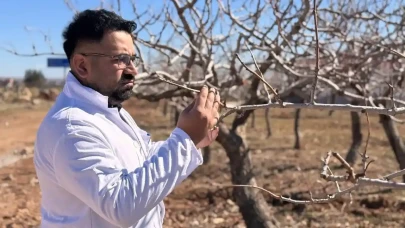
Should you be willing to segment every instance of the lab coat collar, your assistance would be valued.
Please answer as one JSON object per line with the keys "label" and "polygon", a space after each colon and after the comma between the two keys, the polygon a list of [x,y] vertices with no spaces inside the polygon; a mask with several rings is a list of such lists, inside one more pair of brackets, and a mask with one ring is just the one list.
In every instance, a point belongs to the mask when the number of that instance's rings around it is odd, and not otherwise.
{"label": "lab coat collar", "polygon": [[95,90],[89,87],[82,85],[71,72],[69,72],[66,78],[65,87],[64,85],[63,91],[67,96],[74,99],[79,100],[82,102],[89,103],[97,106],[103,109],[104,110],[112,111],[112,108],[116,108],[121,109],[121,104],[117,105],[113,105],[109,104],[108,100],[108,96],[105,96],[101,94]]}

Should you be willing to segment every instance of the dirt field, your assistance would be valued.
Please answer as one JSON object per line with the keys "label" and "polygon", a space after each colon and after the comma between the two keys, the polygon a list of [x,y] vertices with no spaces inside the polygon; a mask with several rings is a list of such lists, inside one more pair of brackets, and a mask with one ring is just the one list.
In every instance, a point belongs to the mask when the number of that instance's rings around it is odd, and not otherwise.
{"label": "dirt field", "polygon": [[[331,193],[336,190],[334,184],[328,184],[319,178],[321,159],[330,149],[345,155],[351,141],[349,113],[336,112],[330,117],[327,112],[311,111],[303,111],[301,122],[302,150],[291,149],[294,143],[293,130],[293,110],[272,110],[271,115],[273,136],[266,138],[265,126],[261,111],[257,112],[256,129],[247,128],[249,145],[252,149],[252,157],[258,179],[258,184],[274,192],[295,198],[309,198],[309,190],[315,198],[325,191]],[[353,194],[351,205],[349,196],[329,204],[298,206],[276,200],[266,195],[267,202],[272,206],[272,210],[268,212],[274,215],[280,223],[280,227],[404,227],[405,191],[386,191],[375,187],[364,189]],[[230,173],[226,156],[219,146],[215,144],[211,162],[207,165],[201,166],[165,200],[167,211],[164,227],[245,227],[237,206],[232,202],[231,189],[217,189],[211,186],[209,180],[221,183],[230,183]],[[0,168],[0,223],[1,227],[37,227],[40,222],[39,210],[40,194],[31,157]],[[45,103],[40,105],[4,106],[0,110],[0,155],[4,158],[33,145],[37,128],[51,104]],[[368,153],[376,161],[370,165],[368,177],[379,177],[399,168],[376,116],[371,116],[371,136]],[[167,117],[161,113],[161,107],[131,100],[124,104],[140,126],[152,132],[153,138],[157,140],[165,138],[172,128]],[[363,132],[366,136],[366,121],[363,117]],[[399,126],[400,132],[405,134],[405,126]],[[343,173],[344,169],[334,169],[336,173]],[[355,168],[360,170],[360,164]]]}

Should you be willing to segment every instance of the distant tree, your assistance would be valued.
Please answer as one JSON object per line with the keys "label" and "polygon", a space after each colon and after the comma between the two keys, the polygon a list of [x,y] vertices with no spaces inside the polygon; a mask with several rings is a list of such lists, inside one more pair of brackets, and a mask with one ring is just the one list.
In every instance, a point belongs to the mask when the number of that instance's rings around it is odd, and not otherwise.
{"label": "distant tree", "polygon": [[24,84],[28,87],[41,87],[45,84],[46,80],[45,76],[43,75],[42,71],[33,69],[29,69],[25,71],[24,82]]}

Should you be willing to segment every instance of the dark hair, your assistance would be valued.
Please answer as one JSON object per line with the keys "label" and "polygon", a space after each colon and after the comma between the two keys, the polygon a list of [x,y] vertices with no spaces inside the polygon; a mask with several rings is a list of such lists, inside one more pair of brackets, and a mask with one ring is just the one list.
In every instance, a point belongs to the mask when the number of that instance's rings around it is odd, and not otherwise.
{"label": "dark hair", "polygon": [[63,34],[64,41],[63,46],[66,55],[70,63],[71,56],[79,41],[84,40],[100,42],[107,31],[124,31],[130,34],[136,29],[137,25],[135,22],[126,20],[120,16],[113,12],[102,9],[100,10],[86,10],[79,13],[75,15],[72,22],[64,29]]}

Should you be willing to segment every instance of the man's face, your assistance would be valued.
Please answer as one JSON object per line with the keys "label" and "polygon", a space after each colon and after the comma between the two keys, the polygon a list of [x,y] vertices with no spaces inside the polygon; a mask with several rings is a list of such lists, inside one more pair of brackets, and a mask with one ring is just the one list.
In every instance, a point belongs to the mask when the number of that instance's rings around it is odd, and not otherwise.
{"label": "man's face", "polygon": [[[87,68],[85,80],[87,84],[102,94],[109,97],[110,103],[115,104],[120,103],[130,98],[134,84],[134,78],[137,73],[136,69],[132,62],[127,67],[124,62],[119,59],[103,56],[85,55]],[[120,31],[113,31],[105,34],[101,42],[102,43],[93,43],[89,45],[82,45],[80,48],[80,52],[86,54],[93,53],[112,56],[125,55],[134,56],[134,45],[132,36],[126,32]]]}

